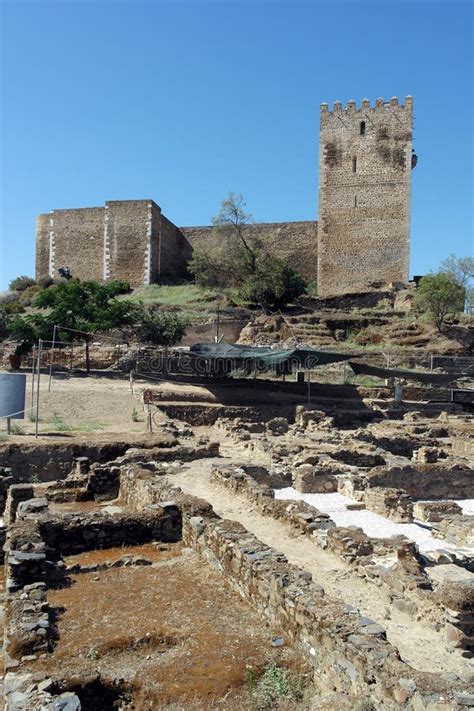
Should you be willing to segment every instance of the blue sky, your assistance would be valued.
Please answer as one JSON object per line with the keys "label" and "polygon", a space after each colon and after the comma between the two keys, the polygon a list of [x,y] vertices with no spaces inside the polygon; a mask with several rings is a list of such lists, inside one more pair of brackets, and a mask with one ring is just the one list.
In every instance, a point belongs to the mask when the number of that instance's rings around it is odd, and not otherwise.
{"label": "blue sky", "polygon": [[425,273],[451,252],[461,255],[472,253],[473,135],[473,57],[472,22],[473,4],[470,0],[428,1],[306,1],[187,1],[2,0],[2,82],[1,289],[19,273],[34,274],[35,215],[57,208],[101,205],[107,199],[153,198],[177,225],[208,224],[228,191],[243,193],[256,221],[314,220],[317,215],[317,172],[319,104],[326,101],[413,95],[415,111],[415,148],[420,160],[413,175],[411,273]]}

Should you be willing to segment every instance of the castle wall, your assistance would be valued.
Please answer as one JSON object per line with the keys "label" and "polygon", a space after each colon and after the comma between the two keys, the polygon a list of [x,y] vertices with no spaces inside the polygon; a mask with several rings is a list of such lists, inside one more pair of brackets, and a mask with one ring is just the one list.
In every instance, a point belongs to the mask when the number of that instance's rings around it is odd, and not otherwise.
{"label": "castle wall", "polygon": [[109,278],[126,280],[133,286],[138,286],[150,283],[152,267],[152,201],[146,200],[128,200],[126,201],[106,201],[106,209],[108,218],[107,229],[107,237],[109,244]]}
{"label": "castle wall", "polygon": [[[248,234],[260,237],[270,252],[288,262],[309,281],[317,280],[318,294],[323,297],[368,291],[375,285],[408,281],[413,105],[412,98],[408,97],[402,107],[395,97],[387,102],[380,98],[372,108],[366,99],[359,108],[352,100],[344,109],[338,101],[330,112],[326,103],[321,105],[319,184],[319,222],[311,221],[254,224],[246,226]],[[163,278],[175,279],[184,276],[192,248],[210,246],[214,240],[210,226],[178,228],[162,214],[160,207],[150,200],[107,201],[105,207],[55,211],[37,217],[36,277],[58,276],[58,267],[67,266],[75,278],[100,280],[124,279],[134,287],[156,282]]]}
{"label": "castle wall", "polygon": [[192,248],[180,229],[161,213],[159,224],[154,222],[154,236],[160,254],[158,271],[154,273],[154,280],[165,277],[172,279],[179,278],[185,276],[187,263],[192,253]]}
{"label": "castle wall", "polygon": [[49,277],[50,267],[49,263],[50,257],[50,221],[52,218],[52,213],[37,215],[36,224],[36,252],[35,275],[36,280]]}
{"label": "castle wall", "polygon": [[104,207],[89,208],[55,210],[50,216],[50,228],[51,232],[49,246],[50,251],[48,272],[50,276],[58,277],[58,268],[68,267],[72,275],[82,279],[101,280],[103,276],[103,231]]}
{"label": "castle wall", "polygon": [[412,142],[412,98],[407,96],[405,106],[400,106],[395,98],[388,102],[378,99],[374,108],[365,99],[359,109],[352,101],[344,110],[338,101],[330,112],[326,103],[321,106],[319,182],[318,277],[318,294],[324,296],[367,290],[373,282],[408,282],[411,170]]}
{"label": "castle wall", "polygon": [[[246,226],[246,231],[250,234],[260,237],[271,253],[286,261],[308,280],[316,279],[317,273],[317,243],[318,223],[314,221],[297,221],[299,222],[267,223],[254,224]],[[183,234],[193,247],[201,248],[211,243],[212,239],[212,227],[208,226],[200,227],[184,227],[180,228]]]}

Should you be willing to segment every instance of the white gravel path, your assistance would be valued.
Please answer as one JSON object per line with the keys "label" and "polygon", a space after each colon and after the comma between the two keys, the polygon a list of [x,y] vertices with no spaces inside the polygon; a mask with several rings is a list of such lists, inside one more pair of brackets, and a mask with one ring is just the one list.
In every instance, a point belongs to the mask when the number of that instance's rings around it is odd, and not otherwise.
{"label": "white gravel path", "polygon": [[[395,523],[373,512],[366,510],[353,511],[347,510],[347,504],[355,502],[351,499],[338,493],[318,494],[303,494],[291,487],[275,490],[275,499],[303,500],[323,513],[328,513],[336,525],[341,527],[354,526],[360,527],[367,535],[382,538],[388,538],[398,535],[403,535],[418,545],[420,552],[425,552],[442,549],[455,551],[460,549],[455,546],[432,536],[429,524],[419,522],[409,523]],[[464,513],[474,513],[474,500],[457,501],[462,506]]]}

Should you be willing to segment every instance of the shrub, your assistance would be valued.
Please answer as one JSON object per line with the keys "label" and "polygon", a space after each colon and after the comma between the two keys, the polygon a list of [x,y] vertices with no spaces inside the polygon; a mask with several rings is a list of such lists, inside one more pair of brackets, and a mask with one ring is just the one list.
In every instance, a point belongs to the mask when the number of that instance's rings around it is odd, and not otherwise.
{"label": "shrub", "polygon": [[38,280],[37,283],[41,290],[48,288],[53,285],[54,285],[55,282],[53,278],[48,276],[49,277],[43,277]]}
{"label": "shrub", "polygon": [[17,302],[19,300],[20,296],[21,295],[17,292],[13,291],[5,291],[0,293],[0,304],[5,305],[11,303]]}
{"label": "shrub", "polygon": [[138,308],[138,320],[134,330],[139,339],[156,345],[171,346],[179,342],[182,338],[188,324],[187,320],[177,314],[150,309],[145,307]]}
{"label": "shrub", "polygon": [[278,309],[293,301],[304,293],[306,289],[305,281],[295,270],[279,258],[270,255],[266,255],[258,261],[255,274],[250,275],[239,289],[239,294],[241,298],[255,305],[259,305],[266,311],[270,309]]}
{"label": "shrub", "polygon": [[31,306],[33,303],[37,295],[41,292],[41,288],[35,284],[30,285],[21,291],[20,299],[20,303],[24,306]]}
{"label": "shrub", "polygon": [[272,708],[276,702],[281,699],[290,696],[291,691],[288,670],[278,667],[273,660],[265,670],[258,683],[257,688],[257,701],[260,708]]}
{"label": "shrub", "polygon": [[447,317],[457,314],[463,311],[466,291],[450,274],[442,272],[429,274],[421,279],[415,296],[414,303],[416,309],[429,314],[434,321],[438,331],[441,331]]}
{"label": "shrub", "polygon": [[36,285],[36,283],[34,279],[28,276],[23,275],[16,278],[11,281],[9,287],[11,291],[15,291],[19,292],[23,291],[29,287]]}

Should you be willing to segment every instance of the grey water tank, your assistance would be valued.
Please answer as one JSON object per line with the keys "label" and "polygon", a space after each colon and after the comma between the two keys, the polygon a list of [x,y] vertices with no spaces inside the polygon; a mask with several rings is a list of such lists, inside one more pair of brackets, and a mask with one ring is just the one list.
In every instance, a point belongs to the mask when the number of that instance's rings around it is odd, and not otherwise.
{"label": "grey water tank", "polygon": [[24,419],[26,379],[26,374],[22,373],[12,373],[2,372],[0,375],[0,418]]}

